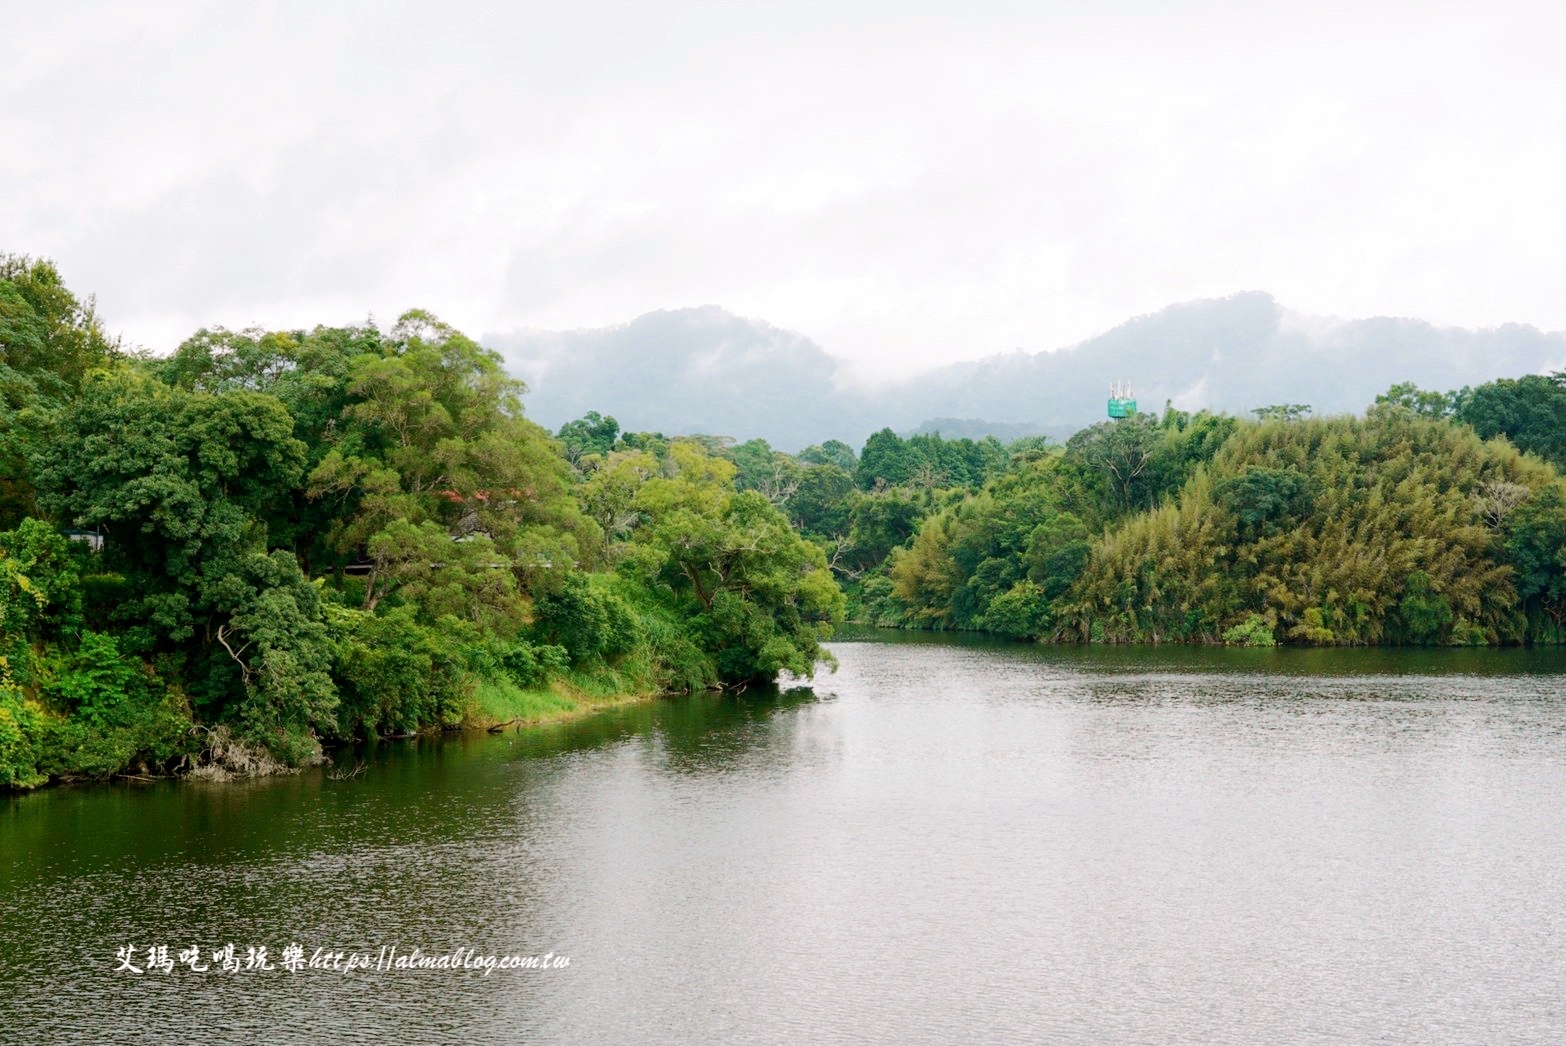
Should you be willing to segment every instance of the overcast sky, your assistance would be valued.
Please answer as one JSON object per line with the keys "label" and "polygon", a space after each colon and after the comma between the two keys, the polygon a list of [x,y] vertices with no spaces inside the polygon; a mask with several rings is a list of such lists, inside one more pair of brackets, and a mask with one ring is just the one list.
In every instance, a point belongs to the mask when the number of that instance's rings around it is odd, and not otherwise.
{"label": "overcast sky", "polygon": [[1515,321],[1566,329],[1566,105],[1561,48],[1566,19],[1557,4],[1319,3],[726,3],[149,3],[5,3],[0,45],[0,250],[54,257],[76,291],[94,291],[111,328],[163,351],[200,325],[341,323],[425,306],[471,333],[616,324],[651,309],[711,303],[803,332],[865,369],[897,368],[1070,343],[1172,302],[1257,288],[1308,314],[1415,316],[1468,327]]}

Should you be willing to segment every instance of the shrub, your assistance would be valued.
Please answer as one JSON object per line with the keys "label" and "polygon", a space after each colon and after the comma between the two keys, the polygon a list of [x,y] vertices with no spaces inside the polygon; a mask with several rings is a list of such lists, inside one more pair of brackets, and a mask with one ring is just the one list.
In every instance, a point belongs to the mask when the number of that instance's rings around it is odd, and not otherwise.
{"label": "shrub", "polygon": [[1244,620],[1226,630],[1223,634],[1225,644],[1250,647],[1271,647],[1276,645],[1276,640],[1271,628],[1261,616],[1255,613],[1249,613]]}

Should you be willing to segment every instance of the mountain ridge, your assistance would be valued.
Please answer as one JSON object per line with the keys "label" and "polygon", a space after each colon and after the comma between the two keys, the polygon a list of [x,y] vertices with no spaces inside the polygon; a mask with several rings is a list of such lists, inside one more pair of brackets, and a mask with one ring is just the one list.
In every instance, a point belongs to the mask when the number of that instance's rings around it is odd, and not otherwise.
{"label": "mountain ridge", "polygon": [[1439,326],[1420,319],[1383,316],[1349,319],[1308,315],[1287,309],[1267,292],[1247,291],[1226,297],[1192,300],[1134,317],[1094,337],[1052,350],[1020,350],[940,366],[870,388],[854,384],[847,364],[804,334],[734,314],[716,305],[653,311],[612,327],[490,334],[482,340],[503,354],[511,371],[529,383],[528,414],[551,429],[592,409],[617,418],[625,429],[765,438],[783,450],[834,438],[856,445],[882,426],[909,431],[936,419],[968,419],[1007,429],[1022,425],[1055,434],[1101,420],[1110,382],[1130,380],[1145,409],[1160,408],[1166,400],[1184,409],[1208,408],[1240,413],[1273,402],[1309,403],[1318,414],[1358,412],[1400,380],[1442,390],[1566,366],[1566,334],[1516,322],[1478,329]]}

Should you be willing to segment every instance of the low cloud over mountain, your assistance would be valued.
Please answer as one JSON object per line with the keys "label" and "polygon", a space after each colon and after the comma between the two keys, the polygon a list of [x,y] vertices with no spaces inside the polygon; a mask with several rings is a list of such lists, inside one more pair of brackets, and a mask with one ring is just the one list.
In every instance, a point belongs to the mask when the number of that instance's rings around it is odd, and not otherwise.
{"label": "low cloud over mountain", "polygon": [[1240,413],[1269,403],[1310,403],[1318,414],[1360,411],[1390,385],[1403,380],[1442,390],[1499,378],[1566,367],[1566,334],[1513,324],[1482,330],[1440,328],[1420,320],[1379,317],[1350,321],[1291,313],[1267,294],[1247,293],[1174,305],[1066,349],[1015,353],[942,367],[871,389],[851,383],[844,365],[806,337],[711,306],[651,313],[619,327],[561,332],[530,331],[486,337],[532,389],[527,405],[531,417],[552,428],[592,410],[614,415],[625,428],[764,437],[785,450],[836,437],[856,445],[882,425],[905,431],[935,418],[982,419],[1006,430],[1017,427],[1062,434],[1101,419],[1110,382],[1129,379],[1144,409],[1160,408],[1167,399],[1184,408],[1206,407]]}

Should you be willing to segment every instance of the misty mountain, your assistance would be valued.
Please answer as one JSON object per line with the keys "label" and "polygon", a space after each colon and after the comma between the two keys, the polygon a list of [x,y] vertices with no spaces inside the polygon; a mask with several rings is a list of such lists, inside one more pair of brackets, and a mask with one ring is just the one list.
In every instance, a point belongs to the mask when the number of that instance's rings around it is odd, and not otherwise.
{"label": "misty mountain", "polygon": [[627,429],[764,437],[783,450],[837,437],[857,446],[876,428],[935,429],[955,420],[965,432],[1067,432],[1102,419],[1111,381],[1130,381],[1143,411],[1173,404],[1241,413],[1271,403],[1308,403],[1320,414],[1361,411],[1392,384],[1403,380],[1439,390],[1566,367],[1566,335],[1513,324],[1482,330],[1443,328],[1416,319],[1379,318],[1346,320],[1306,316],[1284,308],[1266,293],[1176,304],[1068,348],[1042,352],[1018,352],[937,368],[870,390],[851,384],[842,365],[807,337],[710,307],[651,313],[620,327],[566,332],[526,332],[486,337],[533,390],[526,402],[530,416],[551,429],[592,409],[615,416]]}
{"label": "misty mountain", "polygon": [[806,336],[740,317],[714,306],[648,313],[623,326],[561,332],[533,331],[484,337],[483,343],[503,353],[513,373],[527,382],[531,390],[524,403],[529,416],[551,430],[592,410],[614,416],[626,430],[733,435],[741,439],[762,436],[782,447],[795,449],[840,432],[869,434],[869,404],[836,392],[839,364]]}

